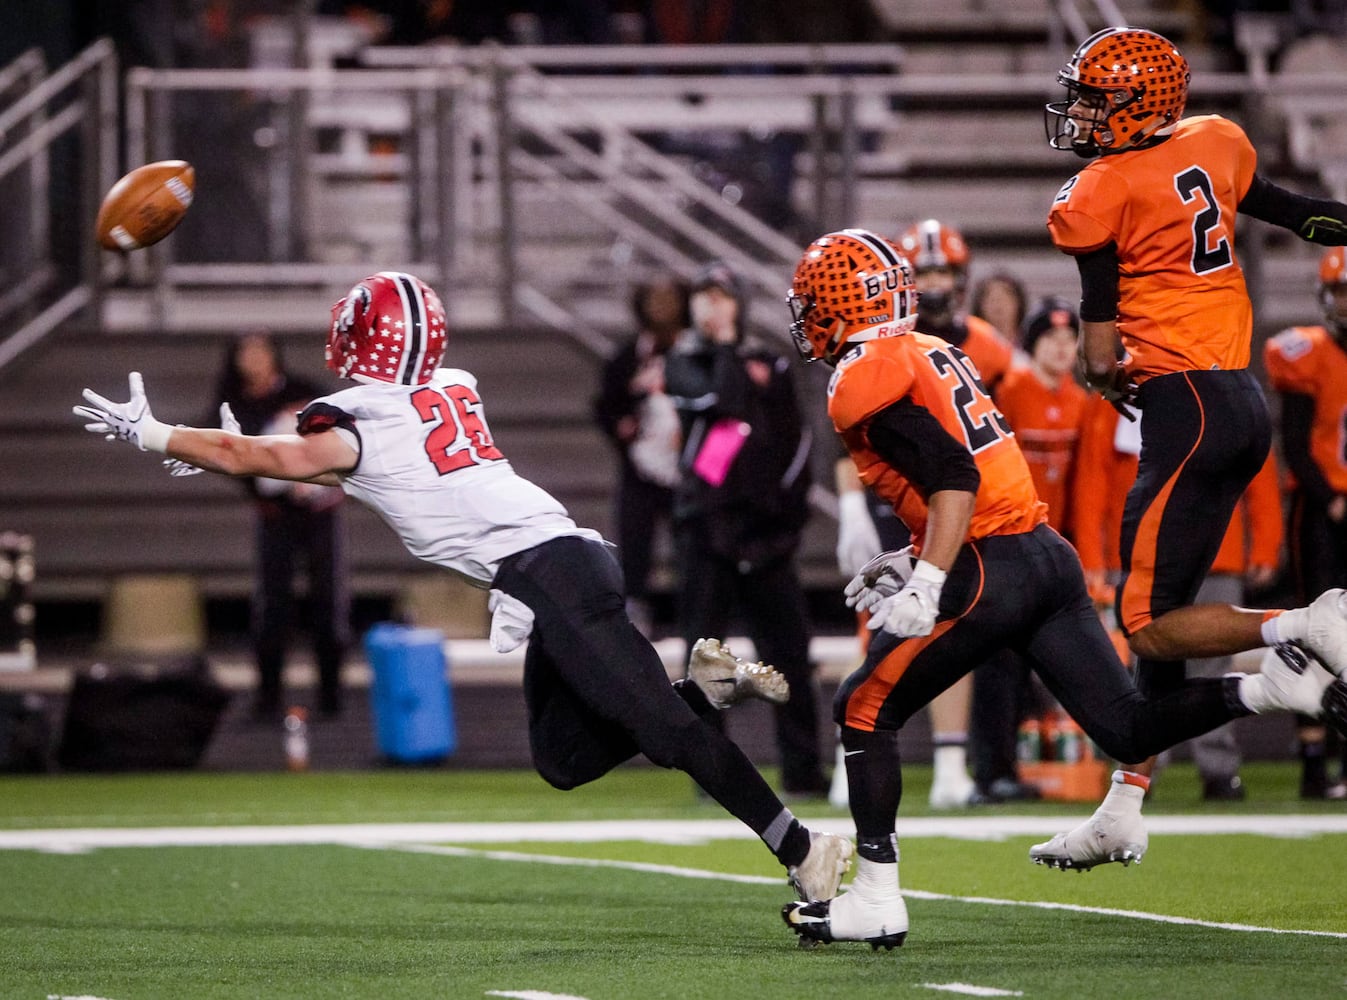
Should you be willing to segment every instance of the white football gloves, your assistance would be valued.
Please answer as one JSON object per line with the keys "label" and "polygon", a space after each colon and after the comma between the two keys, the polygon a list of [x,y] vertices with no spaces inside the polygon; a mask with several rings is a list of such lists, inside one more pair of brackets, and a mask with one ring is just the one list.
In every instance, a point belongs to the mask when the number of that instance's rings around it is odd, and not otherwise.
{"label": "white football gloves", "polygon": [[873,630],[881,628],[902,637],[930,635],[938,615],[940,593],[947,574],[930,563],[915,558],[910,546],[900,550],[882,553],[868,562],[848,584],[844,591],[848,607],[871,613],[866,627]]}
{"label": "white football gloves", "polygon": [[874,554],[880,550],[881,545],[877,530],[871,517],[863,490],[853,490],[840,493],[838,500],[838,536],[836,546],[836,556],[839,569],[844,575],[858,574]]}
{"label": "white football gloves", "polygon": [[873,609],[867,627],[873,630],[881,628],[900,637],[925,636],[932,632],[938,615],[940,595],[947,573],[922,560],[918,560],[903,589],[897,593],[882,599]]}
{"label": "white football gloves", "polygon": [[127,403],[115,403],[87,388],[82,392],[87,404],[73,407],[73,413],[86,420],[85,429],[91,432],[103,434],[108,440],[125,440],[146,451],[165,452],[172,430],[170,426],[154,418],[144,390],[143,378],[139,372],[131,372],[128,377],[130,397]]}
{"label": "white football gloves", "polygon": [[490,589],[487,607],[492,614],[489,637],[491,648],[498,653],[511,652],[527,641],[533,631],[534,615],[531,609],[521,601],[498,589]]}
{"label": "white football gloves", "polygon": [[[204,472],[202,468],[177,459],[164,459],[163,465],[172,477],[192,476]],[[221,429],[229,433],[242,435],[242,429],[228,402],[223,402],[219,408],[220,422]]]}

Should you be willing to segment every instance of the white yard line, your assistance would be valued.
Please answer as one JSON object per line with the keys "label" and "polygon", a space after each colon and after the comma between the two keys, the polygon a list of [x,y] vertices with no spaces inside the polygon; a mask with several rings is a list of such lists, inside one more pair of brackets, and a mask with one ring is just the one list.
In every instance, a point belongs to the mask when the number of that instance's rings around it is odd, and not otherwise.
{"label": "white yard line", "polygon": [[[641,862],[571,857],[510,851],[488,850],[432,844],[381,844],[369,842],[357,846],[406,852],[502,861],[594,868],[611,868],[697,879],[706,879],[744,884],[783,885],[784,878],[734,874]],[[996,906],[1019,907],[1093,914],[1162,923],[1243,932],[1323,937],[1347,940],[1347,932],[1276,928],[1264,926],[1211,921],[1131,910],[1052,902],[951,895],[903,888],[905,898]]]}
{"label": "white yard line", "polygon": [[[756,839],[739,821],[728,818],[716,820],[624,820],[481,823],[405,823],[195,826],[191,827],[95,828],[0,830],[0,848],[64,853],[101,848],[180,846],[218,846],[395,843],[601,842],[619,840],[691,845],[719,839]],[[1248,834],[1285,838],[1347,833],[1347,814],[1297,815],[1212,815],[1147,816],[1147,826],[1151,836]],[[1022,836],[1049,836],[1073,824],[1068,816],[931,816],[898,820],[899,838],[942,837],[992,842]],[[803,819],[810,826],[854,835],[854,827],[848,818]]]}

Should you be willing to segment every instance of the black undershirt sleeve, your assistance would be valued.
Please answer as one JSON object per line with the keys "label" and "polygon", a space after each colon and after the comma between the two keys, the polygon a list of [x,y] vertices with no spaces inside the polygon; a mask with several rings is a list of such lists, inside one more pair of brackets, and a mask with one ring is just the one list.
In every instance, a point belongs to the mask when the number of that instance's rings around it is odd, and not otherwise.
{"label": "black undershirt sleeve", "polygon": [[906,397],[877,413],[867,424],[869,443],[876,453],[910,482],[924,499],[937,492],[955,490],[976,493],[980,483],[980,474],[972,455],[962,441],[949,434],[934,415]]}
{"label": "black undershirt sleeve", "polygon": [[1238,206],[1239,212],[1292,231],[1306,241],[1326,246],[1338,246],[1347,244],[1347,205],[1330,199],[1313,198],[1287,190],[1255,174],[1252,183]]}
{"label": "black undershirt sleeve", "polygon": [[1080,309],[1080,320],[1087,322],[1108,322],[1116,320],[1119,297],[1119,278],[1117,248],[1115,243],[1109,243],[1104,247],[1075,257],[1082,290]]}
{"label": "black undershirt sleeve", "polygon": [[1283,392],[1281,396],[1281,428],[1283,452],[1286,463],[1307,497],[1320,506],[1326,506],[1333,498],[1335,493],[1312,458],[1310,451],[1310,438],[1314,415],[1315,402],[1313,397],[1306,394]]}

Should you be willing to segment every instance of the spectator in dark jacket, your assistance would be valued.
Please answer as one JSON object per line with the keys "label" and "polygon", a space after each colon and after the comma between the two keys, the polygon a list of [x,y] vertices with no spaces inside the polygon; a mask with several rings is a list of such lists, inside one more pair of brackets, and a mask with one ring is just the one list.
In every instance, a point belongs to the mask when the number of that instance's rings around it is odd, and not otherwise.
{"label": "spectator in dark jacket", "polygon": [[691,326],[666,357],[666,388],[678,409],[683,430],[682,478],[676,490],[674,516],[679,586],[679,623],[689,647],[700,637],[728,635],[734,610],[741,612],[758,657],[774,665],[791,683],[791,700],[775,709],[783,788],[788,794],[826,794],[827,786],[821,768],[806,607],[794,559],[808,511],[810,433],[801,418],[788,361],[744,333],[746,305],[739,277],[723,263],[706,266],[692,285]]}
{"label": "spectator in dark jacket", "polygon": [[665,390],[664,357],[688,322],[688,287],[672,276],[646,282],[636,289],[632,303],[638,330],[603,367],[600,390],[593,406],[596,421],[615,446],[620,461],[620,478],[615,500],[614,521],[630,616],[648,637],[654,627],[649,591],[657,526],[670,523],[674,488],[682,477],[679,462],[681,435],[678,414]]}

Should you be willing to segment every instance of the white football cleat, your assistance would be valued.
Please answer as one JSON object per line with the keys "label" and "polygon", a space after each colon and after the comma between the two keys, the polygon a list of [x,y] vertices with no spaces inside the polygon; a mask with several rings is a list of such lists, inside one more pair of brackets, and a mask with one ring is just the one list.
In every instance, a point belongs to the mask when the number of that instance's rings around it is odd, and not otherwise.
{"label": "white football cleat", "polygon": [[694,643],[687,674],[700,689],[714,708],[722,710],[748,698],[758,698],[774,704],[782,704],[789,700],[789,682],[774,667],[761,663],[748,663],[735,656],[715,638],[703,638]]}
{"label": "white football cleat", "polygon": [[824,832],[812,834],[811,846],[806,858],[798,865],[788,868],[788,881],[802,901],[828,900],[836,896],[843,876],[850,868],[854,848],[849,838]]}
{"label": "white football cleat", "polygon": [[1268,649],[1262,660],[1257,674],[1246,675],[1240,682],[1240,697],[1254,713],[1285,711],[1316,717],[1321,715],[1326,690],[1335,682],[1334,676],[1322,666],[1317,657],[1294,642],[1287,642]]}
{"label": "white football cleat", "polygon": [[847,892],[830,900],[788,903],[783,907],[782,916],[787,925],[801,938],[801,943],[830,943],[840,941],[860,941],[869,943],[874,951],[882,947],[888,950],[903,944],[909,930],[909,920],[905,902],[895,885],[892,892],[867,892],[867,887],[858,879]]}
{"label": "white football cleat", "polygon": [[1056,835],[1047,842],[1032,846],[1029,852],[1030,861],[1054,868],[1084,871],[1104,863],[1119,862],[1125,866],[1142,860],[1148,847],[1148,834],[1139,808],[1145,792],[1141,787],[1125,783],[1115,778],[1107,796],[1091,817],[1071,830]]}

